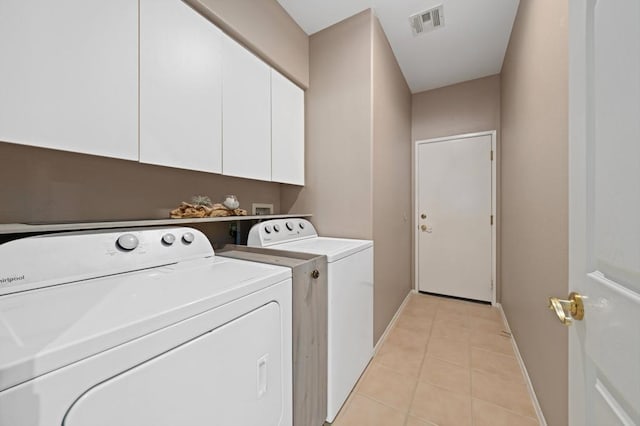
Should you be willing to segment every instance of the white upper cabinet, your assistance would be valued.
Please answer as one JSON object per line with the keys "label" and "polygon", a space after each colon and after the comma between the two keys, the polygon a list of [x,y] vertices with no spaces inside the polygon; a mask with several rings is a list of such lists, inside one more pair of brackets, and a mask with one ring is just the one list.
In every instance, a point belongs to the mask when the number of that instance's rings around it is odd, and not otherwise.
{"label": "white upper cabinet", "polygon": [[0,141],[16,143],[132,160],[138,160],[138,0],[119,0],[99,1],[77,0],[54,1],[48,0],[1,0],[0,8]]}
{"label": "white upper cabinet", "polygon": [[271,118],[270,67],[237,43],[224,35],[223,40],[223,174],[267,181],[271,180]]}
{"label": "white upper cabinet", "polygon": [[304,167],[305,163],[304,150],[304,91],[273,69],[271,73],[272,119],[272,180],[276,182],[304,185]]}
{"label": "white upper cabinet", "polygon": [[222,79],[221,72],[222,34],[220,30],[180,0],[140,0],[140,162],[217,173],[222,171]]}

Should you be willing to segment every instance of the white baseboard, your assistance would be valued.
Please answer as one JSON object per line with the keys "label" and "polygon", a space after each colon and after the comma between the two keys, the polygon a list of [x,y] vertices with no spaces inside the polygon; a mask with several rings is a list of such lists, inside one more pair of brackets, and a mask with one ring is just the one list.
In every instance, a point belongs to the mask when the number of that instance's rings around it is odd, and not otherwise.
{"label": "white baseboard", "polygon": [[541,426],[548,426],[540,406],[525,365],[520,353],[515,339],[509,325],[501,304],[497,303],[496,305],[499,309],[504,323],[511,336],[511,340],[513,349],[518,362],[526,382],[526,384],[534,406],[538,420]]}
{"label": "white baseboard", "polygon": [[416,289],[411,289],[397,310],[380,338],[377,342],[374,348],[374,354],[378,353],[379,348],[384,341],[391,330],[395,324],[396,321],[409,299],[412,293],[417,293]]}

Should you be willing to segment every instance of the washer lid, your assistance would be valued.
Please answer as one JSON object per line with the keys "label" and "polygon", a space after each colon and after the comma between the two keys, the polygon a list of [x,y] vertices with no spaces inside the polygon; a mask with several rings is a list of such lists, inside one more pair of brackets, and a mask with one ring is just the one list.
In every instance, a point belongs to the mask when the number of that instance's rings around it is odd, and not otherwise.
{"label": "washer lid", "polygon": [[322,255],[326,255],[329,263],[336,261],[355,253],[373,246],[373,242],[369,240],[348,239],[327,237],[316,237],[285,243],[272,245],[269,248],[281,250],[292,251]]}
{"label": "washer lid", "polygon": [[196,315],[289,278],[292,270],[287,268],[232,259],[215,257],[181,262],[176,264],[24,292],[0,296],[0,391],[25,381]]}

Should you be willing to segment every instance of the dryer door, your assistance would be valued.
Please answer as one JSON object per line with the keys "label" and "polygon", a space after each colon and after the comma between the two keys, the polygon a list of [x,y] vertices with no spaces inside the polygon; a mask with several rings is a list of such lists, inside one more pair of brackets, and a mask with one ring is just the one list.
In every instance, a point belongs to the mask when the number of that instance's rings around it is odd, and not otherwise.
{"label": "dryer door", "polygon": [[71,407],[65,417],[64,426],[77,426],[206,425],[231,425],[235,426],[280,425],[283,414],[283,384],[282,331],[280,306],[272,302],[104,382],[85,392]]}

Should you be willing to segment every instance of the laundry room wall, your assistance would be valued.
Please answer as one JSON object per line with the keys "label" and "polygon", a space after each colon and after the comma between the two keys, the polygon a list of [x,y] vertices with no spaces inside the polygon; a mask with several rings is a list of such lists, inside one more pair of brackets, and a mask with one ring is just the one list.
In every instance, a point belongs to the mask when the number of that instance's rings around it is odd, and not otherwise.
{"label": "laundry room wall", "polygon": [[568,288],[568,0],[521,0],[502,70],[502,294],[501,301],[548,424],[565,426],[568,422],[568,352],[567,331],[547,308],[547,296],[567,297]]}
{"label": "laundry room wall", "polygon": [[500,129],[500,75],[494,75],[486,77],[414,94],[412,98],[412,137],[414,141],[446,136],[483,131]]}
{"label": "laundry room wall", "polygon": [[369,239],[374,239],[374,279],[374,341],[378,340],[411,288],[410,203],[410,177],[411,97],[409,89],[378,20],[371,10],[367,10],[310,36],[310,85],[307,95],[306,187],[302,188],[282,187],[281,196],[282,211],[295,213],[314,212],[313,220],[321,235]]}
{"label": "laundry room wall", "polygon": [[373,153],[371,48],[372,44],[372,12],[367,10],[310,36],[309,52],[310,84],[306,94],[306,105],[305,188],[282,187],[282,211],[294,213],[313,212],[313,221],[321,235],[369,239],[373,237],[372,157]]}
{"label": "laundry room wall", "polygon": [[411,278],[412,265],[411,246],[411,172],[409,167],[411,156],[411,93],[386,36],[377,18],[374,15],[373,24],[373,224],[373,238],[375,242],[375,255],[374,335],[375,341],[381,336],[395,313],[412,287]]}
{"label": "laundry room wall", "polygon": [[226,194],[236,194],[243,208],[251,210],[251,203],[274,203],[274,210],[279,212],[280,188],[279,184],[151,165],[121,160],[11,144],[0,143],[0,223],[27,222],[55,222],[167,218],[171,209],[176,207],[181,201],[189,201],[194,194],[209,195],[215,201],[221,201]]}

